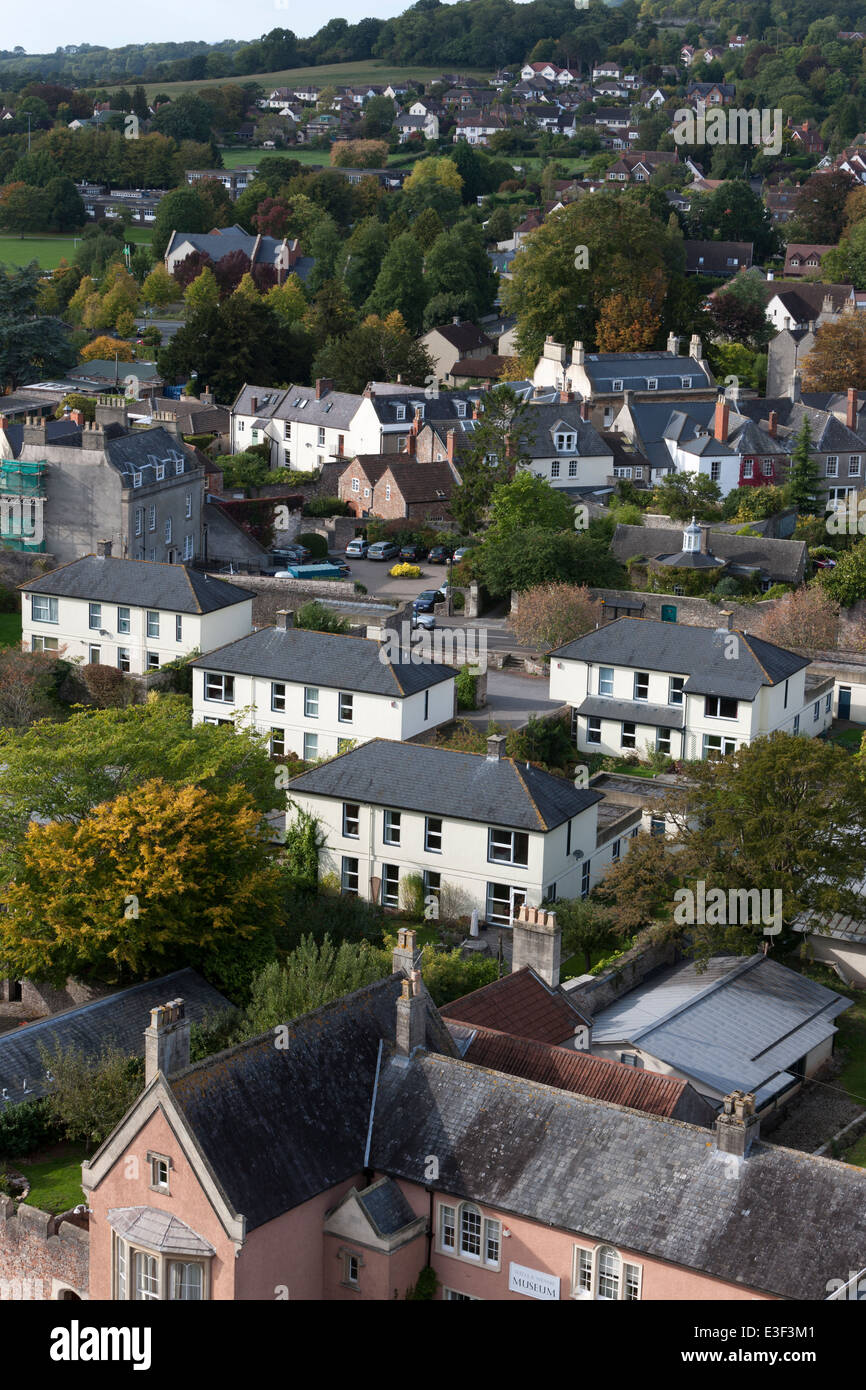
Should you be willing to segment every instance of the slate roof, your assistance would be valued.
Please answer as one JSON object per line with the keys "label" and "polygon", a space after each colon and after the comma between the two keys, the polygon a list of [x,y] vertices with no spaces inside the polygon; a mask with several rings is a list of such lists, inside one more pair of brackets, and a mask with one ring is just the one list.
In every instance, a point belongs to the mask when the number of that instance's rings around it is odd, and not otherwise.
{"label": "slate roof", "polygon": [[749,957],[715,957],[701,975],[692,961],[683,962],[646,981],[600,1012],[594,1019],[593,1044],[630,1042],[683,1073],[725,1095],[735,1089],[755,1092],[758,1104],[794,1080],[789,1071],[800,1058],[837,1031],[832,1021],[852,1003],[800,974],[759,953]]}
{"label": "slate roof", "polygon": [[357,1200],[364,1210],[378,1234],[384,1237],[395,1234],[418,1219],[399,1186],[388,1177],[358,1193]]}
{"label": "slate roof", "polygon": [[753,700],[761,687],[776,685],[810,664],[808,659],[738,630],[739,654],[736,660],[727,659],[720,630],[637,618],[623,617],[552,651],[550,657],[603,663],[646,670],[680,673],[688,678],[684,688],[689,693],[729,694]]}
{"label": "slate roof", "polygon": [[149,429],[124,432],[118,425],[118,433],[106,440],[104,447],[106,458],[122,477],[124,487],[133,487],[133,473],[142,473],[142,486],[146,487],[156,483],[156,468],[159,463],[166,467],[166,479],[175,477],[177,464],[183,462],[182,473],[187,473],[198,466],[174,433],[169,433],[163,426],[155,426]]}
{"label": "slate roof", "polygon": [[[650,389],[647,384],[650,379],[657,381],[657,390],[662,391],[705,389],[712,384],[712,379],[696,359],[689,356],[675,355],[666,351],[652,352],[585,354],[584,368],[596,392],[612,392],[615,379],[623,382],[623,389],[641,391]],[[682,386],[683,378],[690,378],[693,384],[691,388]]]}
{"label": "slate roof", "polygon": [[[470,1031],[469,1047],[462,1054],[465,1060],[476,1065],[593,1098],[607,1101],[647,1113],[674,1117],[690,1084],[681,1078],[671,1077],[564,1047],[556,1046],[488,1028],[478,1027]],[[712,1109],[707,1106],[707,1120],[711,1119]]]}
{"label": "slate roof", "polygon": [[297,628],[268,627],[209,652],[191,663],[193,668],[254,676],[268,680],[348,690],[394,698],[404,697],[454,678],[458,672],[452,667],[435,663],[392,662],[386,659],[379,641],[353,636],[332,634]]}
{"label": "slate roof", "polygon": [[[46,442],[54,447],[82,447],[82,432],[80,426],[68,419],[46,420]],[[6,426],[4,432],[13,458],[20,457],[23,440],[24,423],[12,422]]]}
{"label": "slate roof", "polygon": [[[255,415],[264,420],[296,421],[348,430],[363,399],[362,395],[328,390],[320,400],[316,400],[315,386],[291,385],[284,390],[245,384],[232,405],[233,415]],[[257,399],[254,410],[252,405],[253,398]]]}
{"label": "slate roof", "polygon": [[445,1005],[439,1010],[443,1018],[546,1044],[560,1044],[573,1037],[577,1028],[589,1021],[560,990],[552,988],[528,965]]}
{"label": "slate roof", "polygon": [[[799,583],[803,578],[806,556],[806,544],[800,541],[761,537],[741,536],[712,527],[709,533],[709,547],[714,554],[728,563],[759,568],[774,582]],[[617,524],[610,548],[616,558],[625,561],[637,554],[652,556],[670,556],[682,552],[683,528],[647,528]]]}
{"label": "slate roof", "polygon": [[569,780],[555,777],[535,767],[507,758],[496,759],[432,746],[375,739],[291,780],[291,793],[306,792],[352,801],[422,812],[426,814],[538,832],[553,829],[601,800],[601,793],[575,788]]}
{"label": "slate roof", "polygon": [[806,324],[817,319],[823,309],[825,296],[829,295],[833,312],[838,313],[851,296],[852,285],[817,282],[798,281],[794,284],[772,283],[778,287],[768,295],[768,302],[777,297],[797,324]]}
{"label": "slate roof", "polygon": [[145,1206],[121,1209],[108,1209],[107,1218],[113,1230],[126,1239],[144,1247],[161,1253],[196,1257],[212,1256],[216,1253],[211,1245],[172,1213]]}
{"label": "slate roof", "polygon": [[390,474],[399,493],[407,504],[413,504],[438,501],[447,502],[455,486],[455,478],[450,465],[446,461],[421,463],[414,459],[406,459],[398,455],[387,458],[385,472]]}
{"label": "slate roof", "polygon": [[651,705],[644,702],[619,700],[598,696],[586,696],[576,710],[579,715],[616,720],[623,720],[649,726],[676,729],[682,729],[684,725],[684,715],[682,706],[678,707]]}
{"label": "slate roof", "polygon": [[[686,255],[686,271],[708,274],[727,274],[752,265],[753,253],[753,243],[737,242],[692,240],[686,239],[684,243]],[[729,260],[733,260],[735,265],[728,264]]]}
{"label": "slate roof", "polygon": [[[235,1210],[245,1216],[250,1231],[362,1171],[381,1040],[393,1041],[403,973],[396,973],[286,1024],[281,1047],[275,1047],[273,1031],[203,1061],[170,1078],[168,1085],[220,1187]],[[450,1056],[455,1051],[449,1035],[433,1004],[427,1000],[427,1044]]]}
{"label": "slate roof", "polygon": [[255,597],[254,593],[202,573],[185,565],[125,559],[90,554],[18,586],[21,591],[134,607],[193,614],[202,614],[216,611]]}
{"label": "slate roof", "polygon": [[58,1045],[65,1049],[75,1048],[94,1060],[109,1043],[131,1056],[144,1056],[144,1032],[151,1009],[167,999],[180,997],[185,1000],[187,1017],[196,1021],[228,1007],[228,1001],[192,969],[183,969],[153,980],[135,985],[104,997],[0,1034],[0,1088],[8,1092],[7,1103],[35,1099],[50,1090],[40,1052],[40,1045],[52,1053]]}
{"label": "slate roof", "polygon": [[260,238],[243,230],[240,226],[236,225],[206,233],[174,232],[166,249],[166,256],[176,251],[186,242],[196,250],[209,255],[214,262],[237,250],[243,251],[246,256],[250,258],[258,240],[257,263],[273,263],[282,244],[282,239],[264,236]]}
{"label": "slate roof", "polygon": [[466,1061],[417,1053],[407,1066],[389,1059],[379,1078],[369,1162],[376,1169],[425,1187],[425,1155],[435,1154],[440,1162],[437,1190],[596,1240],[701,1272],[718,1279],[793,1299],[824,1300],[828,1280],[866,1267],[866,1173],[838,1162],[758,1142],[731,1182],[731,1156],[719,1152],[704,1128],[573,1095],[544,1085],[479,1069]]}
{"label": "slate roof", "polygon": [[123,382],[127,376],[132,375],[142,381],[162,380],[155,363],[137,361],[133,362],[116,361],[109,359],[92,359],[68,369],[67,376],[72,379],[104,378]]}

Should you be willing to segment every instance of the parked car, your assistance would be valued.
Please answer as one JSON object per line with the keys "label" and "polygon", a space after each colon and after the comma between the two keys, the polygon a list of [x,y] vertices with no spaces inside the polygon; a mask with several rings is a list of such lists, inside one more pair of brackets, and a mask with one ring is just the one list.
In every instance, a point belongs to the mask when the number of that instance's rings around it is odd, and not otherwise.
{"label": "parked car", "polygon": [[412,627],[420,627],[428,630],[435,628],[436,624],[435,616],[433,612],[418,612],[413,609],[411,624]]}
{"label": "parked car", "polygon": [[813,563],[816,569],[828,569],[835,568],[837,563],[834,559],[824,558],[815,559]]}
{"label": "parked car", "polygon": [[458,563],[464,559],[470,552],[471,547],[465,547],[463,546],[456,549],[453,554],[454,563]]}
{"label": "parked car", "polygon": [[401,547],[399,553],[400,561],[416,563],[427,558],[428,552],[426,547],[421,544],[411,543]]}
{"label": "parked car", "polygon": [[445,591],[441,589],[437,590],[430,589],[420,592],[413,602],[413,617],[420,614],[433,612],[434,606],[437,602],[443,602],[446,596]]}
{"label": "parked car", "polygon": [[271,562],[279,566],[283,566],[308,562],[312,557],[312,552],[301,544],[291,544],[291,545],[271,551]]}
{"label": "parked car", "polygon": [[428,558],[431,563],[442,564],[447,564],[452,556],[452,552],[449,546],[438,544],[433,546],[429,552]]}
{"label": "parked car", "polygon": [[356,537],[347,544],[345,551],[347,557],[364,558],[367,554],[370,547],[368,541],[362,537]]}
{"label": "parked car", "polygon": [[367,555],[367,560],[384,561],[396,558],[399,554],[399,548],[394,542],[376,542],[368,548]]}

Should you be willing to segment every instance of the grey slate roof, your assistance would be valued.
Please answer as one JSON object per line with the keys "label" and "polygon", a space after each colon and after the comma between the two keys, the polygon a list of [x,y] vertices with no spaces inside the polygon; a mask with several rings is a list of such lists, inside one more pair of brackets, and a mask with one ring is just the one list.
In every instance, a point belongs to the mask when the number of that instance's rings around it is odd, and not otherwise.
{"label": "grey slate roof", "polygon": [[366,803],[536,832],[550,830],[603,799],[600,793],[575,788],[570,781],[507,758],[492,760],[485,755],[463,753],[428,745],[402,743],[375,739],[295,778],[289,783],[290,793],[307,792],[359,803]]}
{"label": "grey slate roof", "polygon": [[[397,1002],[404,975],[398,972],[288,1023],[281,1048],[275,1047],[273,1031],[196,1064],[168,1080],[169,1086],[221,1188],[236,1211],[244,1215],[250,1231],[362,1171],[381,1040],[394,1040]],[[444,1022],[428,998],[426,1021],[428,1046],[453,1056],[454,1047]]]}
{"label": "grey slate roof", "polygon": [[53,1053],[56,1046],[75,1048],[94,1060],[109,1043],[130,1055],[144,1056],[144,1033],[150,1010],[167,999],[181,997],[185,1000],[187,1017],[197,1021],[228,1006],[228,1001],[192,969],[183,969],[62,1012],[0,1035],[0,1088],[8,1091],[7,1103],[35,1099],[50,1090],[40,1052],[40,1045]]}
{"label": "grey slate roof", "polygon": [[[233,403],[232,412],[237,415],[256,415],[262,421],[273,419],[282,421],[303,422],[339,429],[348,429],[363,399],[361,395],[346,392],[328,391],[320,400],[316,400],[315,387],[290,385],[286,390],[245,384]],[[255,410],[252,405],[252,399],[256,400]]]}
{"label": "grey slate roof", "polygon": [[[711,528],[709,535],[709,549],[719,558],[731,564],[759,568],[774,582],[799,583],[803,577],[806,559],[806,542],[763,537],[742,536],[717,528]],[[649,528],[618,524],[611,542],[611,550],[615,557],[624,562],[636,554],[643,554],[652,557],[679,555],[683,545],[683,528]]]}
{"label": "grey slate roof", "polygon": [[357,1199],[379,1234],[383,1236],[393,1235],[414,1222],[417,1218],[402,1191],[394,1181],[387,1178],[359,1193]]}
{"label": "grey slate roof", "polygon": [[691,693],[729,694],[752,700],[763,685],[776,685],[810,664],[807,659],[737,630],[739,653],[736,659],[726,658],[724,637],[731,635],[712,629],[646,619],[622,617],[551,652],[550,656],[680,674],[688,678],[684,689]]}
{"label": "grey slate roof", "polygon": [[[208,254],[214,262],[237,250],[243,251],[246,256],[250,257],[258,239],[255,235],[245,232],[238,224],[205,234],[175,231],[166,250],[166,254],[176,251],[183,243],[189,243],[195,250]],[[260,239],[256,262],[273,264],[282,243],[281,239],[264,236]]]}
{"label": "grey slate roof", "polygon": [[675,355],[666,351],[649,352],[585,354],[584,368],[596,392],[613,392],[613,380],[622,380],[624,389],[643,391],[650,389],[647,384],[650,379],[656,380],[658,391],[689,390],[681,385],[683,378],[692,378],[692,389],[705,388],[712,385],[712,379],[698,361],[692,357]]}
{"label": "grey slate roof", "polygon": [[118,557],[87,555],[18,586],[22,591],[180,613],[204,614],[250,600],[255,594],[181,564],[131,560]]}
{"label": "grey slate roof", "polygon": [[144,1247],[165,1254],[188,1256],[212,1256],[215,1252],[211,1245],[177,1217],[168,1212],[145,1206],[122,1209],[109,1209],[107,1219],[113,1230],[126,1239]]}
{"label": "grey slate roof", "polygon": [[852,1003],[802,975],[759,953],[750,957],[714,957],[705,973],[698,974],[694,962],[683,962],[644,983],[594,1016],[593,1043],[630,1042],[685,1074],[726,1095],[735,1089],[755,1092],[758,1103],[793,1079],[786,1074],[802,1056],[837,1031],[832,1021]]}
{"label": "grey slate roof", "polygon": [[156,482],[156,468],[158,464],[166,465],[166,479],[176,476],[176,464],[183,462],[183,473],[189,472],[198,466],[176,436],[161,426],[156,426],[148,429],[126,433],[120,432],[114,437],[106,441],[105,452],[110,463],[122,476],[126,487],[133,487],[133,473],[142,473],[142,486],[146,487]]}
{"label": "grey slate roof", "polygon": [[632,722],[655,727],[682,729],[684,724],[684,715],[682,707],[651,705],[645,702],[617,700],[599,696],[586,696],[576,710],[579,715]]}
{"label": "grey slate roof", "polygon": [[288,630],[271,626],[208,653],[190,664],[195,668],[255,676],[265,679],[368,693],[392,698],[410,695],[456,677],[457,671],[449,666],[433,663],[392,662],[384,659],[381,644],[375,640],[294,628]]}

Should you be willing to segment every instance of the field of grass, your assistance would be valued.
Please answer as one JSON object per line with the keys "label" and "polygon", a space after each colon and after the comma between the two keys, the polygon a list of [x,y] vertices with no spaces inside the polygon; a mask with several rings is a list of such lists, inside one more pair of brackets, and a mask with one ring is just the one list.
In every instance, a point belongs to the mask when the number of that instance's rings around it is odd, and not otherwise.
{"label": "field of grass", "polygon": [[[43,270],[51,270],[57,267],[62,259],[71,260],[81,237],[65,234],[20,235],[5,233],[0,235],[0,263],[15,266],[25,266],[35,259]],[[135,244],[150,243],[153,233],[152,227],[129,227],[126,232],[126,240]]]}
{"label": "field of grass", "polygon": [[865,730],[862,726],[844,729],[833,728],[827,737],[830,741],[844,748],[848,751],[854,753],[858,752]]}
{"label": "field of grass", "polygon": [[0,647],[7,646],[20,646],[22,631],[22,623],[20,613],[0,613]]}
{"label": "field of grass", "polygon": [[271,157],[275,156],[296,159],[301,163],[328,166],[330,161],[330,151],[326,149],[316,150],[304,147],[293,148],[289,150],[263,150],[258,147],[254,148],[220,147],[225,169],[233,169],[240,167],[255,166],[264,156]]}
{"label": "field of grass", "polygon": [[[446,70],[454,70],[455,64],[445,64],[434,67],[406,66],[370,59],[327,66],[298,68],[248,75],[175,82],[144,83],[148,99],[159,93],[173,96],[207,87],[217,87],[253,82],[268,90],[308,81],[321,87],[329,85],[353,85],[364,82],[386,85],[391,79],[412,78],[431,83]],[[486,71],[457,65],[457,69],[462,75],[489,76],[492,69]],[[108,90],[120,90],[119,86]]]}
{"label": "field of grass", "polygon": [[87,1154],[84,1145],[68,1144],[59,1148],[48,1157],[41,1158],[36,1162],[16,1160],[15,1166],[29,1181],[32,1186],[27,1199],[27,1204],[53,1214],[67,1211],[84,1201],[81,1185],[81,1165]]}

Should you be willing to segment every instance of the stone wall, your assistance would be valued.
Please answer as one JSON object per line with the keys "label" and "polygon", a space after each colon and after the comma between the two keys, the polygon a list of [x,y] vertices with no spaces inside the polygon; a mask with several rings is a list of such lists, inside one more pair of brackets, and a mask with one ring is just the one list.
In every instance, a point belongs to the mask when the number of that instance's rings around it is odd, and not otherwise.
{"label": "stone wall", "polygon": [[661,620],[661,606],[674,606],[677,611],[677,623],[714,628],[725,626],[727,620],[721,617],[723,610],[733,612],[733,626],[747,632],[754,631],[760,618],[774,607],[779,600],[763,600],[748,604],[738,603],[735,598],[725,598],[714,604],[700,597],[639,591],[592,588],[593,596],[611,605],[643,604],[643,617]]}
{"label": "stone wall", "polygon": [[19,1204],[17,1214],[12,1199],[0,1195],[0,1300],[55,1300],[73,1297],[87,1300],[89,1284],[89,1233],[87,1217],[74,1216],[72,1212],[54,1216],[23,1203]]}
{"label": "stone wall", "polygon": [[11,988],[9,979],[0,978],[0,1017],[17,1018],[24,1020],[48,1017],[64,1010],[82,1005],[103,997],[113,992],[110,988],[87,983],[70,978],[62,989],[58,989],[45,983],[26,980],[21,981],[21,1001],[10,1000]]}
{"label": "stone wall", "polygon": [[652,971],[675,963],[680,954],[675,943],[670,941],[657,946],[636,946],[618,959],[613,965],[596,977],[567,991],[569,1000],[580,1010],[585,1011],[591,1016],[600,1012],[642,982]]}

